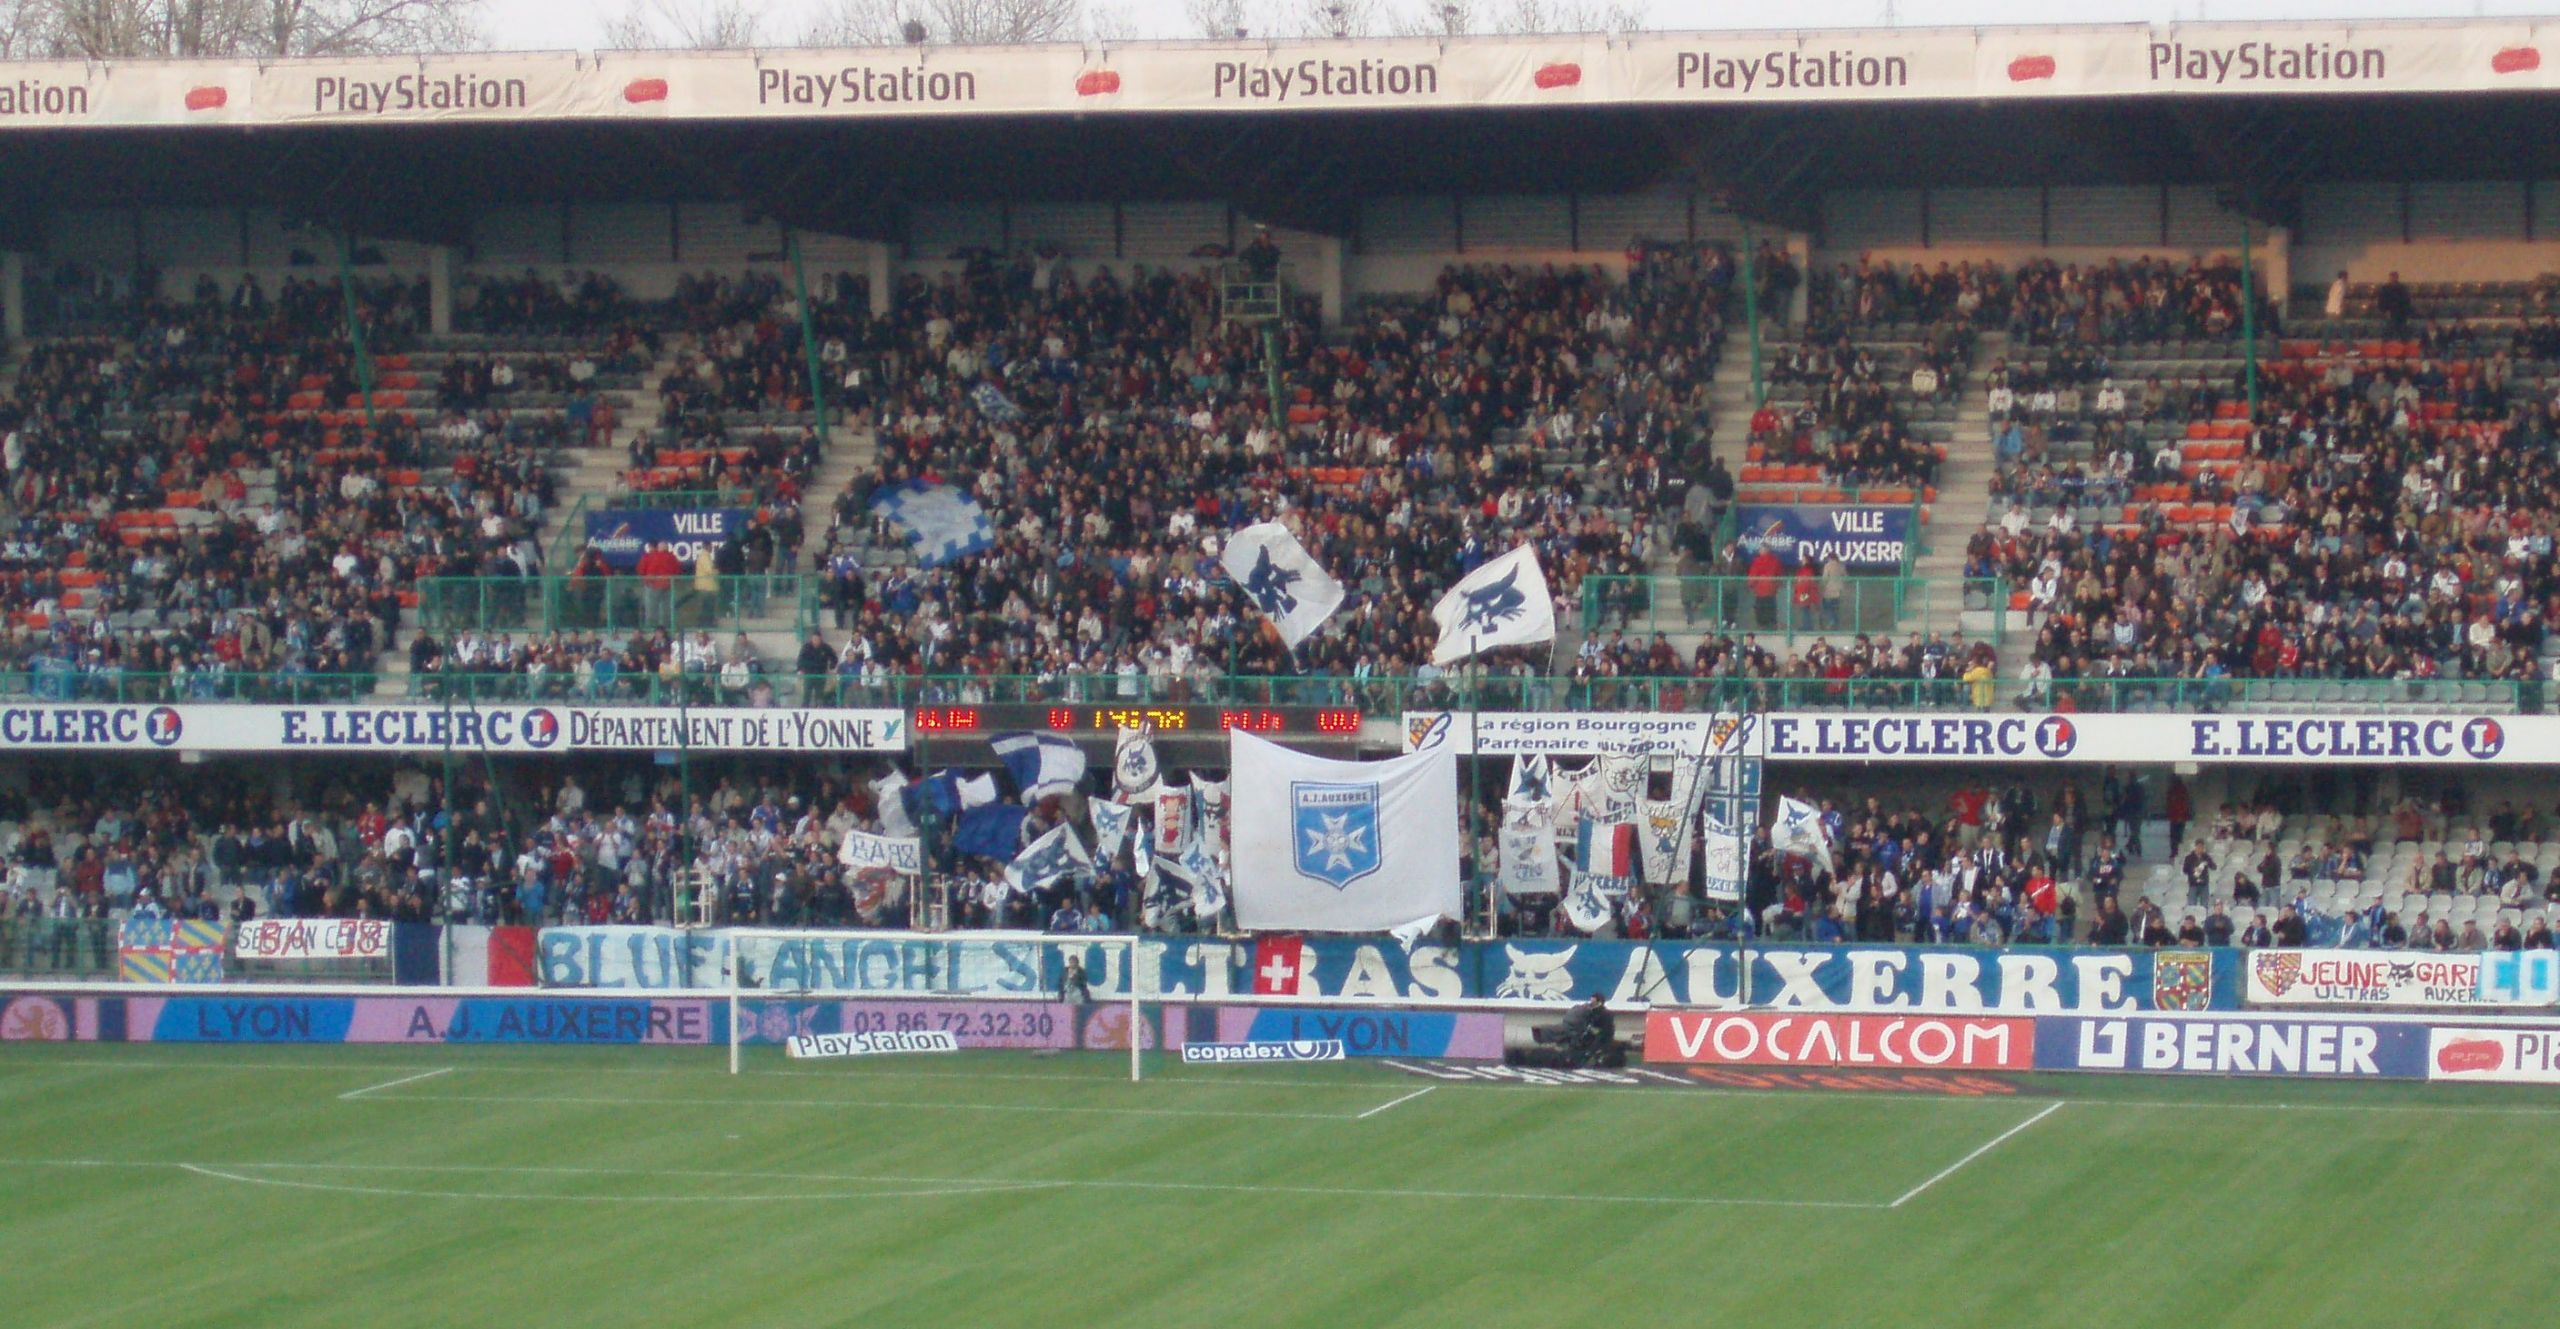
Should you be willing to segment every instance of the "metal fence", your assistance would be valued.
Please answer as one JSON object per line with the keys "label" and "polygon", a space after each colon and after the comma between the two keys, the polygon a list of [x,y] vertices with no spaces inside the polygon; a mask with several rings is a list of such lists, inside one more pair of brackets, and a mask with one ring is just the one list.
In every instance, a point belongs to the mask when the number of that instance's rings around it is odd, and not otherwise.
{"label": "metal fence", "polygon": [[586,632],[791,630],[803,633],[818,623],[817,580],[797,573],[700,578],[689,574],[662,580],[624,574],[593,577],[574,576],[426,578],[417,583],[419,623],[434,631]]}
{"label": "metal fence", "polygon": [[1996,647],[2005,636],[2010,598],[2005,580],[1975,579],[1964,582],[1957,615],[1940,615],[1933,610],[1927,579],[1905,576],[1851,576],[1829,584],[1784,577],[1757,579],[1745,576],[1598,576],[1584,579],[1582,590],[1583,630],[1587,635],[1615,630],[1644,635],[1752,634],[1792,645],[1804,639],[1917,632],[1951,634],[1964,629],[1962,613],[1968,611],[1987,614],[1986,634]]}

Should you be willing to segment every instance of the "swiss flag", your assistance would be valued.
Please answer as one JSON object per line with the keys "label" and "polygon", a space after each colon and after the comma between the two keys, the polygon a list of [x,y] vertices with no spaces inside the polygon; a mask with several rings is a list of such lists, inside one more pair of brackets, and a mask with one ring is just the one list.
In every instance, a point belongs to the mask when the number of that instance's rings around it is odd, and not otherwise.
{"label": "swiss flag", "polygon": [[1303,939],[1296,936],[1266,936],[1256,942],[1253,991],[1255,995],[1297,996],[1301,994],[1305,979],[1305,955]]}

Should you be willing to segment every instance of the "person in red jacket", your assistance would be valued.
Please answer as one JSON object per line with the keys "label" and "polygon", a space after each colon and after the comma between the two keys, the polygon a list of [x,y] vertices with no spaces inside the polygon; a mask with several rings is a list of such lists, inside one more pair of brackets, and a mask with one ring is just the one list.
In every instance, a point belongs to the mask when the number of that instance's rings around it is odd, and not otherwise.
{"label": "person in red jacket", "polygon": [[1776,628],[1776,602],[1783,570],[1776,554],[1765,545],[1749,562],[1747,574],[1747,587],[1756,605],[1756,626],[1763,629]]}

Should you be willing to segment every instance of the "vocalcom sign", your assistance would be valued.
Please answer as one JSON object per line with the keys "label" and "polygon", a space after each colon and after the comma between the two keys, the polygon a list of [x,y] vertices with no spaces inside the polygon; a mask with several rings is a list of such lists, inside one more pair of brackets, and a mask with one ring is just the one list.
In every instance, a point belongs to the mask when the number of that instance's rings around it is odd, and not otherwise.
{"label": "vocalcom sign", "polygon": [[2023,1018],[1860,1015],[1843,1014],[1687,1013],[1657,1009],[1647,1016],[1644,1055],[1648,1062],[1736,1065],[2001,1070],[2029,1070],[2034,1066],[2032,1021]]}

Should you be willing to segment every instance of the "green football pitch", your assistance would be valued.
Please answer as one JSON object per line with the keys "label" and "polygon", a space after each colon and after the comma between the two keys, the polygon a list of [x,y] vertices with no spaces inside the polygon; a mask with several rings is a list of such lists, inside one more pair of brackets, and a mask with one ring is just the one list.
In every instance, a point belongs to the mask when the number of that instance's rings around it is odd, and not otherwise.
{"label": "green football pitch", "polygon": [[272,1048],[17,1044],[0,1047],[0,1324],[11,1326],[933,1326],[2036,1325],[2524,1325],[2550,1314],[2551,1233],[2560,1210],[2560,1094],[2462,1087],[2195,1079],[2019,1078],[2015,1097],[1440,1083],[1377,1064],[1198,1069],[1155,1058],[1131,1085],[1124,1055],[985,1053],[796,1064],[760,1048],[733,1079],[718,1049]]}

